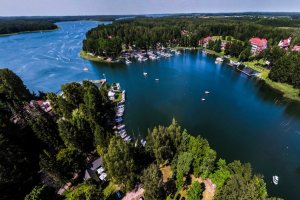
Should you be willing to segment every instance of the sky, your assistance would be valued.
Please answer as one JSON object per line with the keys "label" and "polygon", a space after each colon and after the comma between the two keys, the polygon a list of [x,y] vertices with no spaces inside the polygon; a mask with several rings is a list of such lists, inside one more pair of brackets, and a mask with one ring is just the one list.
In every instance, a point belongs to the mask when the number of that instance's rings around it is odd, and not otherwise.
{"label": "sky", "polygon": [[78,15],[101,15],[148,14],[181,13],[206,13],[229,12],[242,12],[255,11],[278,12],[300,12],[300,0],[0,0],[0,16],[55,16]]}

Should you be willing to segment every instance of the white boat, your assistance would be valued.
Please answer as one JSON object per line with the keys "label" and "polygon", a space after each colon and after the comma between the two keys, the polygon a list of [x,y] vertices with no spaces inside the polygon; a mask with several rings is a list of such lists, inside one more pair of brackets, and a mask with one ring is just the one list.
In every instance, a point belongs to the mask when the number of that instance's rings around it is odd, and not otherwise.
{"label": "white boat", "polygon": [[86,67],[83,68],[84,71],[88,71],[89,69]]}
{"label": "white boat", "polygon": [[215,63],[218,64],[223,62],[225,60],[221,57],[220,57],[216,58],[216,59]]}
{"label": "white boat", "polygon": [[209,94],[210,92],[209,91],[205,91],[205,94]]}
{"label": "white boat", "polygon": [[147,72],[143,72],[143,75],[146,76],[147,76]]}
{"label": "white boat", "polygon": [[207,99],[203,98],[200,100],[204,101]]}
{"label": "white boat", "polygon": [[273,181],[274,185],[278,185],[279,181],[279,177],[276,175],[275,175],[271,178],[273,178]]}
{"label": "white boat", "polygon": [[155,81],[159,81],[158,77],[157,79],[156,77]]}
{"label": "white boat", "polygon": [[126,58],[125,62],[127,63],[125,64],[131,64],[132,62],[128,59]]}

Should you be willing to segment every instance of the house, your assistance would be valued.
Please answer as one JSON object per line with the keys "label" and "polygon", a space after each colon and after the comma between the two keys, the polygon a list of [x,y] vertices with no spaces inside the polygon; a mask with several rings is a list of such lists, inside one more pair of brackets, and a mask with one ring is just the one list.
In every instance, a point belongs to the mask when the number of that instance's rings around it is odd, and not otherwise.
{"label": "house", "polygon": [[256,38],[252,38],[248,41],[250,42],[252,47],[251,46],[251,50],[252,54],[257,55],[261,53],[262,53],[263,50],[267,48],[267,41],[268,43],[267,39]]}
{"label": "house", "polygon": [[93,161],[86,169],[84,175],[84,180],[93,179],[96,181],[100,182],[101,181],[105,181],[105,180],[107,176],[108,175],[104,172],[104,168],[102,167],[103,163],[102,159],[100,156],[99,158]]}
{"label": "house", "polygon": [[289,48],[292,38],[293,37],[289,37],[289,38],[281,40],[278,45],[280,48],[284,48],[285,49]]}
{"label": "house", "polygon": [[207,37],[206,37],[200,40],[199,39],[199,43],[198,41],[199,45],[204,46],[202,47],[206,48],[209,42],[209,41],[213,40],[213,37],[209,36]]}
{"label": "house", "polygon": [[110,90],[108,93],[108,96],[111,101],[115,100],[115,92],[114,92]]}
{"label": "house", "polygon": [[300,46],[296,45],[295,45],[292,50],[293,51],[300,52]]}

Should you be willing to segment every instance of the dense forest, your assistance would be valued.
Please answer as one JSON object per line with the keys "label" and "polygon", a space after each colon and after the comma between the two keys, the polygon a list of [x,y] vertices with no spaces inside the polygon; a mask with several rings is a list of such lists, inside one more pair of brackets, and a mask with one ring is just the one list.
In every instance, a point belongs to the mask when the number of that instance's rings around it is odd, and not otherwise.
{"label": "dense forest", "polygon": [[54,23],[47,21],[39,21],[21,20],[0,20],[0,35],[6,34],[10,34],[22,32],[32,31],[49,30],[53,30],[58,28]]}
{"label": "dense forest", "polygon": [[[266,188],[266,184],[261,176],[253,174],[250,165],[236,161],[229,163],[218,157],[216,152],[210,147],[208,141],[200,136],[189,135],[174,119],[168,127],[158,126],[148,131],[145,146],[137,140],[130,142],[124,141],[119,135],[113,133],[113,127],[114,112],[113,105],[107,98],[108,85],[106,84],[99,88],[91,82],[73,83],[62,85],[62,94],[47,93],[31,94],[18,76],[8,69],[0,69],[0,76],[0,149],[0,185],[1,199],[47,200],[52,199],[88,200],[97,199],[114,199],[114,192],[110,193],[107,192],[109,186],[91,180],[83,181],[82,173],[89,164],[90,158],[96,154],[102,157],[104,166],[107,172],[109,185],[114,185],[125,193],[139,184],[145,189],[144,196],[145,200],[168,199],[180,198],[180,193],[185,191],[187,200],[201,199],[206,185],[199,181],[209,178],[216,186],[215,199],[269,199]],[[53,113],[47,113],[30,100],[49,99],[53,108]],[[72,183],[72,189],[67,191],[61,196],[57,195],[57,190],[67,182]],[[163,168],[168,168],[172,175],[167,180],[163,179]]]}
{"label": "dense forest", "polygon": [[[300,21],[287,18],[277,19],[269,19],[245,17],[241,18],[210,18],[188,17],[164,17],[162,18],[143,18],[128,20],[116,21],[109,25],[100,25],[87,33],[87,38],[83,43],[83,50],[91,52],[98,55],[102,55],[107,52],[120,53],[123,47],[135,47],[143,49],[155,48],[159,45],[173,47],[177,46],[190,47],[197,47],[199,44],[199,40],[208,36],[230,36],[241,41],[247,41],[252,37],[268,38],[268,43],[271,45],[277,44],[283,38],[293,36],[293,43],[297,44],[300,40],[298,31],[291,29],[278,28],[285,24],[295,26],[300,26]],[[109,41],[113,39],[117,40],[119,45],[112,46]]]}

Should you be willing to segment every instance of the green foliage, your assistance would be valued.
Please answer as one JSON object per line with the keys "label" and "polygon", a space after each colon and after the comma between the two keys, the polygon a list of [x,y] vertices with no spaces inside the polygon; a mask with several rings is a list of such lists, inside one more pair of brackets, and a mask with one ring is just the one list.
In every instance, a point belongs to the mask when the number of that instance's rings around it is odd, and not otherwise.
{"label": "green foliage", "polygon": [[124,185],[127,191],[133,188],[135,183],[137,170],[136,172],[136,170],[137,164],[133,158],[132,151],[132,145],[124,141],[119,138],[114,136],[110,141],[108,148],[108,150],[106,154],[104,154],[104,161],[105,167],[107,170],[108,174],[117,184]]}
{"label": "green foliage", "polygon": [[180,146],[182,135],[181,127],[179,126],[175,120],[173,120],[171,125],[168,128],[160,126],[157,128],[156,126],[152,131],[151,133],[149,130],[147,138],[146,149],[152,154],[153,154],[159,164],[161,164],[165,162],[171,162],[178,149]]}
{"label": "green foliage", "polygon": [[212,181],[213,183],[217,185],[218,188],[221,188],[224,184],[226,180],[230,178],[231,175],[229,170],[226,164],[226,161],[220,158],[217,164],[217,170],[214,171],[209,177]]}
{"label": "green foliage", "polygon": [[85,163],[84,160],[84,156],[76,149],[68,148],[64,148],[66,149],[61,149],[56,156],[57,166],[59,166],[59,168],[62,174],[67,177],[71,179],[74,175],[74,172],[78,172],[79,171],[83,168]]}
{"label": "green foliage", "polygon": [[203,188],[199,182],[197,181],[192,184],[187,192],[187,200],[198,200],[202,199]]}
{"label": "green foliage", "polygon": [[251,53],[251,49],[250,48],[246,48],[240,53],[239,58],[239,60],[243,62],[248,61],[252,54]]}
{"label": "green foliage", "polygon": [[244,50],[244,46],[243,42],[238,41],[234,40],[235,41],[226,44],[225,50],[225,54],[228,55],[232,56],[233,57],[239,57],[239,56],[242,52]]}
{"label": "green foliage", "polygon": [[64,199],[69,200],[98,200],[103,199],[102,191],[94,185],[88,184],[86,182],[75,187],[72,191],[68,192],[65,196],[66,198]]}
{"label": "green foliage", "polygon": [[210,174],[214,167],[214,163],[216,158],[216,152],[210,148],[210,147],[207,140],[202,138],[200,136],[196,137],[191,137],[188,151],[193,155],[193,161],[192,165],[193,169],[193,172],[196,177],[200,177],[205,178]]}
{"label": "green foliage", "polygon": [[25,196],[25,200],[53,200],[54,198],[54,190],[45,185],[41,186],[35,186],[31,192]]}
{"label": "green foliage", "polygon": [[288,53],[290,54],[286,54],[277,60],[274,64],[270,72],[269,77],[272,80],[278,82],[287,83],[292,85],[297,88],[300,88],[300,73],[299,75],[300,67],[300,54],[298,53]]}
{"label": "green foliage", "polygon": [[234,161],[234,162],[229,164],[228,166],[231,174],[231,176],[225,183],[225,184],[219,191],[215,197],[215,199],[233,199],[266,199],[267,197],[266,185],[262,178],[261,178],[257,176],[253,176],[252,173],[250,164],[242,164],[238,161]]}
{"label": "green foliage", "polygon": [[13,20],[9,19],[11,20],[0,20],[0,35],[3,34],[9,34],[22,32],[31,31],[51,30],[58,28],[55,24],[46,20],[42,21],[36,20]]}
{"label": "green foliage", "polygon": [[183,152],[178,155],[177,168],[177,174],[179,174],[188,175],[191,169],[191,165],[193,160],[193,154],[188,152]]}
{"label": "green foliage", "polygon": [[30,100],[31,96],[32,97],[29,91],[23,83],[23,82],[15,73],[8,69],[0,69],[0,94],[2,98],[6,98],[9,101],[15,100],[16,101]]}
{"label": "green foliage", "polygon": [[146,169],[145,169],[141,178],[142,183],[145,190],[144,195],[145,199],[150,200],[156,200],[163,199],[163,183],[162,174],[157,165],[156,164],[152,164]]}

